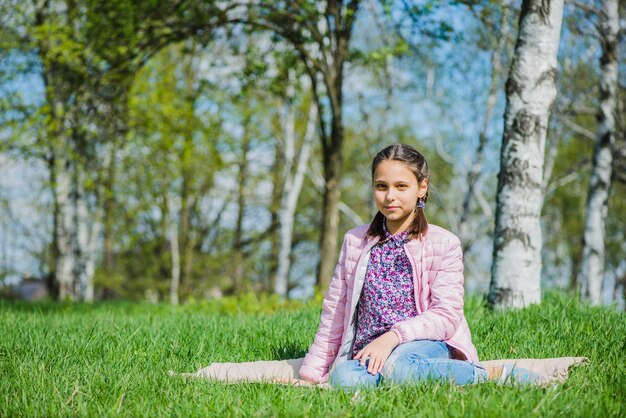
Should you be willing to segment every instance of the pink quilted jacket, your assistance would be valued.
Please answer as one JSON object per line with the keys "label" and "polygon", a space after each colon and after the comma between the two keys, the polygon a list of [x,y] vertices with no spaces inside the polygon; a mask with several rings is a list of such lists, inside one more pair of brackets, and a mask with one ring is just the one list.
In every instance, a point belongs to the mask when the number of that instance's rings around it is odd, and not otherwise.
{"label": "pink quilted jacket", "polygon": [[[435,225],[429,225],[427,233],[423,240],[411,240],[404,245],[412,266],[418,316],[395,324],[391,329],[400,337],[400,343],[421,339],[442,340],[452,348],[452,356],[457,359],[478,362],[477,352],[471,341],[470,331],[463,312],[463,269],[462,252],[459,239],[448,231]],[[318,383],[326,382],[332,365],[348,360],[351,356],[355,330],[356,308],[363,284],[371,247],[378,241],[378,237],[367,236],[368,225],[362,225],[345,233],[337,266],[323,302],[320,324],[312,345],[299,371],[300,376],[307,380]]]}

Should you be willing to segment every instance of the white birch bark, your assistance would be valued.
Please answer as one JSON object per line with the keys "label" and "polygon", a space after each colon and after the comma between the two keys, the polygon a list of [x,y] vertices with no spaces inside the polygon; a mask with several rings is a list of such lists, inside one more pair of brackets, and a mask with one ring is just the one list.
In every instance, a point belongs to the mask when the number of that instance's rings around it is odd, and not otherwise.
{"label": "white birch bark", "polygon": [[507,101],[498,187],[492,273],[489,295],[489,303],[498,308],[517,308],[540,302],[541,296],[540,282],[542,237],[540,223],[545,145],[550,109],[556,95],[557,55],[563,11],[563,0],[524,0],[522,4],[519,31],[506,88]]}
{"label": "white birch bark", "polygon": [[[99,214],[94,217],[93,225],[92,223],[88,242],[84,256],[85,272],[85,289],[84,300],[90,303],[94,302],[95,296],[94,280],[96,267],[97,255],[97,245],[102,227],[102,218]],[[101,212],[101,208],[98,208],[98,212]]]}
{"label": "white birch bark", "polygon": [[[84,301],[91,303],[95,301],[95,289],[94,282],[96,266],[98,246],[100,235],[103,229],[103,223],[105,211],[106,199],[106,190],[104,182],[101,177],[98,181],[96,200],[92,215],[92,220],[86,244],[83,248],[84,278]],[[110,142],[105,148],[104,153],[104,161],[101,170],[102,173],[108,173],[115,157],[116,148],[114,144]]]}
{"label": "white birch bark", "polygon": [[[97,179],[98,183],[93,206],[89,207],[87,193],[85,189],[85,180],[86,168],[80,165],[75,165],[73,202],[74,206],[74,232],[75,241],[73,245],[75,255],[74,276],[74,299],[92,303],[95,297],[94,280],[98,251],[98,246],[104,214],[105,191],[103,182]],[[114,157],[114,149],[112,144],[108,144],[104,150],[103,164],[101,170],[107,172]]]}
{"label": "white birch bark", "polygon": [[178,233],[179,235],[178,224],[176,217],[180,204],[177,203],[175,198],[169,198],[168,213],[164,215],[168,218],[168,233],[170,237],[170,247],[172,264],[171,269],[170,292],[170,302],[174,305],[179,305],[179,291],[181,271],[180,253]]}
{"label": "white birch bark", "polygon": [[75,215],[74,221],[75,223],[75,240],[74,247],[76,263],[74,277],[74,299],[82,301],[86,299],[87,288],[88,284],[87,263],[89,240],[88,210],[81,178],[77,175],[74,195]]}
{"label": "white birch bark", "polygon": [[55,172],[53,185],[55,202],[57,212],[56,223],[56,247],[57,251],[56,264],[56,278],[59,285],[59,300],[74,299],[74,276],[75,262],[74,253],[72,247],[72,240],[74,212],[74,206],[71,200],[71,182],[70,161],[59,156],[55,160],[52,168]]}
{"label": "white birch bark", "polygon": [[605,267],[605,222],[607,217],[609,196],[611,184],[613,157],[612,150],[615,139],[615,118],[617,110],[618,67],[617,56],[619,24],[618,5],[618,0],[601,0],[602,9],[598,12],[600,37],[602,48],[602,54],[600,60],[601,73],[600,77],[600,95],[592,170],[586,206],[586,215],[583,236],[583,245],[581,265],[578,280],[581,299],[597,304],[601,304],[601,293]]}
{"label": "white birch bark", "polygon": [[288,278],[290,267],[290,256],[293,239],[293,228],[297,203],[301,190],[308,162],[310,156],[317,123],[317,106],[313,100],[309,112],[306,130],[296,166],[296,172],[292,175],[292,168],[295,161],[295,145],[294,116],[292,106],[287,105],[285,124],[285,144],[284,148],[285,168],[285,182],[279,214],[280,232],[280,243],[278,264],[274,292],[282,298],[287,297],[288,287]]}
{"label": "white birch bark", "polygon": [[[103,225],[102,225],[104,214],[104,194],[103,185],[100,184],[94,207],[90,213],[87,203],[87,200],[83,194],[78,197],[76,206],[77,216],[78,243],[80,248],[79,269],[78,283],[80,284],[80,292],[77,296],[83,300],[90,303],[94,302],[95,296],[95,289],[94,282],[98,250],[98,245]],[[108,159],[105,162],[105,171],[107,168]]]}

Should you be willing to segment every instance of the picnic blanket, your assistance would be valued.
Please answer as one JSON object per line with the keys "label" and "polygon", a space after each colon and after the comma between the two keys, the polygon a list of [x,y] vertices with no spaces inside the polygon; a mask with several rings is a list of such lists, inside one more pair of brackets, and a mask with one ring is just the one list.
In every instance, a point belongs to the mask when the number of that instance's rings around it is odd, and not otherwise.
{"label": "picnic blanket", "polygon": [[[206,367],[201,368],[194,373],[183,373],[179,374],[170,371],[170,375],[181,375],[186,377],[207,379],[226,383],[257,382],[263,382],[287,384],[306,386],[329,387],[328,383],[320,384],[314,384],[301,379],[298,372],[304,358],[297,359],[228,363],[213,363]],[[587,357],[560,357],[558,358],[532,359],[503,359],[483,361],[479,363],[485,367],[499,366],[505,364],[513,364],[517,367],[528,369],[542,376],[538,384],[545,385],[561,382],[567,378],[570,368],[575,365],[589,362]]]}

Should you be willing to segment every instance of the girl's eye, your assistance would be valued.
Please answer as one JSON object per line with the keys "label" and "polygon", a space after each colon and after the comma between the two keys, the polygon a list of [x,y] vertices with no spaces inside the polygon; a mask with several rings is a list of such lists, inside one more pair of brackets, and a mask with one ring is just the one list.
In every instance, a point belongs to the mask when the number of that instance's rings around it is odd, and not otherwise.
{"label": "girl's eye", "polygon": [[376,184],[375,187],[377,190],[385,190],[386,188],[387,187],[383,184]]}

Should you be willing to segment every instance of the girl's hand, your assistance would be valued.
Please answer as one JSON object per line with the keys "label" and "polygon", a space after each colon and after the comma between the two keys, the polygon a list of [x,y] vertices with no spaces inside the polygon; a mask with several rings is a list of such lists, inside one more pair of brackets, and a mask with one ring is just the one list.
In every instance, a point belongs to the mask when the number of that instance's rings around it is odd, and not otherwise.
{"label": "girl's hand", "polygon": [[375,339],[358,352],[354,359],[359,360],[361,365],[364,366],[369,357],[368,369],[368,373],[375,375],[381,372],[387,359],[395,347],[399,346],[399,340],[397,336],[392,330]]}

